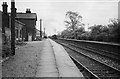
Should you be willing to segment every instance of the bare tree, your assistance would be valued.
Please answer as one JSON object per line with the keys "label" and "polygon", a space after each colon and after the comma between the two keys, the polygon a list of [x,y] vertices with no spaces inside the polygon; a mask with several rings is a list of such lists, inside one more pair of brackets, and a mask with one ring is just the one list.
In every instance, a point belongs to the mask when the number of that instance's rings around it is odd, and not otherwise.
{"label": "bare tree", "polygon": [[68,11],[66,14],[67,19],[68,18],[65,22],[66,27],[67,25],[67,29],[74,31],[76,31],[74,30],[78,28],[78,26],[82,26],[84,24],[81,23],[82,19],[82,16],[80,15],[76,12]]}

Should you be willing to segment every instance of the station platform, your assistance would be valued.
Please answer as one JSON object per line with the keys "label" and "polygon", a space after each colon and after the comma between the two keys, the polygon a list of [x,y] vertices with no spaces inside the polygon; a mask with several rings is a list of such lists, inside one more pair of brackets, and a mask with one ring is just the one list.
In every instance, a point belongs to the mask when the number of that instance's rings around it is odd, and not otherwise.
{"label": "station platform", "polygon": [[63,47],[59,44],[50,39],[44,39],[41,41],[34,41],[26,42],[27,44],[22,46],[18,46],[16,50],[15,55],[8,58],[8,59],[1,63],[2,65],[1,69],[0,69],[2,73],[2,77],[53,77],[58,77],[62,78],[67,77],[75,77],[79,78],[79,77],[83,79],[84,78],[83,75],[76,66]]}
{"label": "station platform", "polygon": [[41,54],[41,58],[40,58],[37,70],[38,70],[36,74],[36,77],[83,77],[83,75],[76,66],[72,60],[69,56],[68,54],[63,47],[59,44],[50,39],[46,39],[45,43],[44,41],[44,46],[42,51]]}

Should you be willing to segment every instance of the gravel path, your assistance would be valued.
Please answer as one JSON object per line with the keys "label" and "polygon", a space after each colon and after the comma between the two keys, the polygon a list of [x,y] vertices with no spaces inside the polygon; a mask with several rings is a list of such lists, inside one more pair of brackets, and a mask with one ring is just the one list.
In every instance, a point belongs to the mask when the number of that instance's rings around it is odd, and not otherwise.
{"label": "gravel path", "polygon": [[21,46],[17,49],[16,50],[16,55],[12,57],[9,58],[9,59],[2,63],[2,76],[5,77],[35,77],[38,62],[37,64],[37,60],[39,56],[40,58],[41,53],[40,53],[43,47],[44,43],[44,41],[36,41],[32,42],[27,42],[27,45]]}

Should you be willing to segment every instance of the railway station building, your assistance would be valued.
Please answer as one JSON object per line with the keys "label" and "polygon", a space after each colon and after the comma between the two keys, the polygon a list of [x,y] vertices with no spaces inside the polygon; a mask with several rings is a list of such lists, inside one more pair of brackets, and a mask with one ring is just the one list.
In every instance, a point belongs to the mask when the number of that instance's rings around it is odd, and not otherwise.
{"label": "railway station building", "polygon": [[[37,14],[35,13],[31,13],[30,9],[26,9],[26,12],[24,13],[20,12],[18,13],[16,8],[15,26],[16,40],[29,41],[33,41],[35,39],[36,33],[36,27],[35,29],[37,18]],[[8,36],[9,37],[9,41],[10,39],[11,34],[10,36],[11,32],[11,25],[10,27],[11,23],[10,25],[11,21],[11,13],[9,13],[7,12],[7,8],[8,6],[6,2],[3,2],[2,8],[3,6],[3,12],[1,10],[1,18],[3,13],[4,14],[4,16],[2,20],[1,21],[4,19],[5,22],[0,23],[2,24],[3,23],[5,28],[6,36]],[[2,28],[2,25],[1,26]]]}
{"label": "railway station building", "polygon": [[25,41],[34,41],[35,40],[36,32],[36,26],[35,28],[37,19],[37,14],[35,13],[31,13],[30,9],[26,9],[26,13],[16,13],[16,20],[17,20],[25,24],[25,27],[23,27],[23,36],[25,37]]}

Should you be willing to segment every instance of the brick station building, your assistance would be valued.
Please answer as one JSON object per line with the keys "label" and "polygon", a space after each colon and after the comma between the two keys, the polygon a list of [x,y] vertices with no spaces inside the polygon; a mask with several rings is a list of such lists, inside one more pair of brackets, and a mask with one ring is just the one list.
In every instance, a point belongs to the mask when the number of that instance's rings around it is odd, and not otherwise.
{"label": "brick station building", "polygon": [[[26,12],[24,13],[21,12],[20,14],[20,12],[18,13],[16,8],[15,26],[16,36],[17,41],[18,40],[28,41],[32,41],[35,40],[36,32],[36,26],[35,28],[37,19],[37,14],[35,13],[31,13],[30,9],[26,9]],[[7,6],[8,8],[7,2],[3,2],[3,6],[2,4],[3,8],[3,11],[5,12],[0,12],[4,14],[4,16],[2,20],[4,19],[5,22],[1,22],[3,23],[5,28],[5,32],[9,33],[8,34],[5,35],[8,35],[9,34],[9,37],[11,33],[10,32],[11,25],[10,27],[11,23],[10,25],[11,21],[10,23],[11,19],[11,13],[8,13],[7,10]]]}
{"label": "brick station building", "polygon": [[[37,17],[36,13],[31,13],[30,9],[26,9],[26,12],[24,13],[17,13],[17,11],[14,12],[16,12],[15,19],[15,37],[16,41],[15,39],[16,43],[18,41],[16,40],[21,41],[31,41],[35,39],[36,34],[36,30],[35,26],[36,26]],[[2,11],[0,11],[0,45],[1,43],[0,48],[0,56],[2,57],[6,57],[4,56],[8,55],[8,52],[6,55],[6,52],[2,53],[4,52],[1,50],[5,50],[2,48],[4,47],[6,51],[5,45],[6,46],[7,46],[11,48],[11,44],[10,46],[11,40],[11,13],[8,13],[8,7],[7,2],[3,2],[2,7]]]}
{"label": "brick station building", "polygon": [[30,9],[26,9],[26,13],[16,13],[16,20],[17,20],[25,24],[25,27],[23,27],[23,36],[25,37],[25,41],[31,41],[29,40],[34,41],[35,40],[36,32],[36,26],[35,28],[37,19],[37,14],[35,13],[31,13]]}

